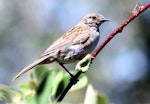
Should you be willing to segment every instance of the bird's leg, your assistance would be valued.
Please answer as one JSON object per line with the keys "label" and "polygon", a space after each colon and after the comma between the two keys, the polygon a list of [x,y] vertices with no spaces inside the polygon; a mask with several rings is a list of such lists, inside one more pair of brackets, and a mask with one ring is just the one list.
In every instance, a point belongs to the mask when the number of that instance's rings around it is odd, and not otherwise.
{"label": "bird's leg", "polygon": [[58,62],[61,67],[63,67],[64,70],[72,77],[74,77],[74,75],[70,73],[67,69],[63,64]]}

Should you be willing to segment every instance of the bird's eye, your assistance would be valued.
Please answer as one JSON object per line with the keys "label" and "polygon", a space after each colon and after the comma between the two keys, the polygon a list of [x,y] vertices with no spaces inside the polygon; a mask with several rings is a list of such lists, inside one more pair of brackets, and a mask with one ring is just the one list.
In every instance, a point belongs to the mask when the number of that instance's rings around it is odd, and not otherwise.
{"label": "bird's eye", "polygon": [[93,20],[97,19],[96,18],[96,16],[90,16],[89,18]]}
{"label": "bird's eye", "polygon": [[96,18],[96,16],[93,16],[92,19],[95,20]]}
{"label": "bird's eye", "polygon": [[89,18],[91,19],[93,17],[90,16]]}

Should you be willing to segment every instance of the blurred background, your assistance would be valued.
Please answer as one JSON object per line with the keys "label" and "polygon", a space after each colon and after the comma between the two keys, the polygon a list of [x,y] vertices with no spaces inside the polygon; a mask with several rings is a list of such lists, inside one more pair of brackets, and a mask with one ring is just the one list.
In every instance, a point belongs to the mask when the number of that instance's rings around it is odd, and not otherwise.
{"label": "blurred background", "polygon": [[[101,37],[99,45],[107,38],[107,36],[132,14],[132,10],[136,3],[140,3],[144,5],[150,1],[148,0],[74,0],[76,1],[70,0],[14,0],[10,1],[4,0],[0,0],[0,84],[11,86],[15,88],[18,87],[18,83],[27,81],[28,77],[28,74],[25,74],[24,76],[12,83],[11,80],[15,74],[16,74],[25,66],[29,64],[35,60],[51,43],[76,24],[83,15],[90,12],[95,12],[99,13],[103,15],[112,21],[106,23],[102,25],[100,29],[101,33]],[[150,104],[150,8],[133,21],[124,28],[123,32],[114,37],[104,48],[99,54],[93,62],[90,69],[86,74],[88,77],[89,81],[94,87],[97,91],[101,92],[107,96],[111,104]],[[65,99],[75,104],[82,103],[84,98],[85,89],[74,93],[69,94]],[[70,69],[74,69],[75,63],[70,65],[65,65]],[[55,63],[49,66],[54,66],[59,67],[58,64]]]}

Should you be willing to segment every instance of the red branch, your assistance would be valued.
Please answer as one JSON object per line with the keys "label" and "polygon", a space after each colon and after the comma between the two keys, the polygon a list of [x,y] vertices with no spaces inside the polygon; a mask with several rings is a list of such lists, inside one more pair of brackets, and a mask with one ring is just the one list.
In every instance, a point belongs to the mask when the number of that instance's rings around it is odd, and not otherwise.
{"label": "red branch", "polygon": [[119,27],[111,33],[105,41],[92,53],[92,57],[95,58],[98,54],[110,40],[117,34],[121,32],[122,32],[123,28],[138,16],[143,12],[150,7],[150,2],[144,6],[142,6],[139,10],[138,12],[137,10],[137,13],[130,16],[127,20],[122,23],[120,27]]}

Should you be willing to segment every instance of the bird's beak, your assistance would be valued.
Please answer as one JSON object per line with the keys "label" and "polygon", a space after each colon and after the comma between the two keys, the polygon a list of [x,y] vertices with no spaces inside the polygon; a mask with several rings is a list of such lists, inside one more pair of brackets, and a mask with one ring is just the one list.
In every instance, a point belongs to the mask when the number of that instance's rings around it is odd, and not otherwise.
{"label": "bird's beak", "polygon": [[107,19],[103,18],[105,19],[101,20],[102,24],[103,23],[111,20]]}

